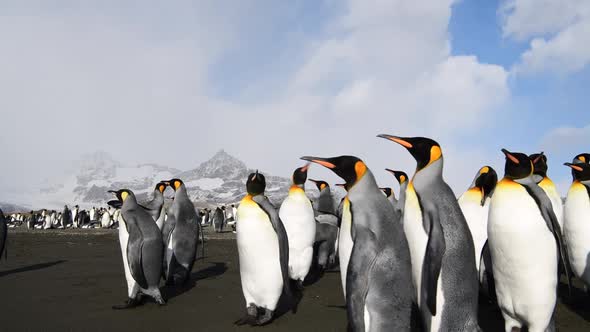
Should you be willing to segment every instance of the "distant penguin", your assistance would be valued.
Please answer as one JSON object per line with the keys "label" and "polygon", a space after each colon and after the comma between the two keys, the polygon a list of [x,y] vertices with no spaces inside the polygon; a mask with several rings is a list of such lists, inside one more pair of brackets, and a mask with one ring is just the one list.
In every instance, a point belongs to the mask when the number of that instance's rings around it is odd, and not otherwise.
{"label": "distant penguin", "polygon": [[[488,242],[493,264],[493,272],[498,303],[505,321],[505,331],[527,327],[530,332],[555,331],[554,315],[557,298],[558,274],[558,262],[560,258],[563,262],[567,261],[567,252],[564,248],[558,221],[553,210],[551,201],[545,192],[536,183],[531,159],[525,154],[512,152],[502,149],[506,158],[504,178],[498,183],[491,200],[488,224]],[[570,276],[567,269],[566,276]]]}
{"label": "distant penguin", "polygon": [[[407,242],[404,236],[400,216],[378,187],[372,173],[362,160],[353,156],[341,156],[332,158],[308,157],[301,158],[321,165],[329,169],[346,181],[348,192],[343,205],[343,224],[347,218],[352,226],[350,230],[353,243],[352,250],[346,273],[346,302],[349,331],[410,331],[413,292],[411,276],[410,254]],[[341,232],[347,231],[341,228]]]}
{"label": "distant penguin", "polygon": [[120,225],[119,230],[121,248],[128,287],[128,300],[124,305],[114,305],[112,309],[126,309],[140,305],[140,294],[148,295],[161,305],[165,304],[159,289],[159,284],[162,268],[163,242],[161,233],[148,212],[138,204],[132,191],[125,189],[116,191],[109,191],[116,195],[117,199],[108,203],[109,205],[121,208],[121,214],[124,225]]}
{"label": "distant penguin", "polygon": [[380,188],[385,195],[394,207],[396,207],[398,203],[398,202],[392,189],[393,188],[385,187],[384,188]]}
{"label": "distant penguin", "polygon": [[7,235],[8,230],[7,226],[7,222],[2,210],[0,208],[0,257],[1,259],[3,253],[4,253],[6,258],[6,251],[5,251]]}
{"label": "distant penguin", "polygon": [[165,214],[164,201],[164,197],[163,193],[167,186],[165,182],[158,182],[153,191],[153,195],[151,200],[142,204],[150,214],[156,223],[159,229],[162,229],[164,221]]}
{"label": "distant penguin", "polygon": [[71,220],[71,212],[68,207],[69,206],[65,205],[61,216],[61,227],[65,229],[70,222]]}
{"label": "distant penguin", "polygon": [[310,269],[313,257],[313,247],[315,239],[316,229],[316,224],[313,207],[305,192],[304,186],[307,179],[307,172],[310,164],[298,168],[293,172],[292,179],[292,184],[287,196],[281,205],[279,212],[279,216],[285,227],[289,240],[289,276],[296,284],[297,288],[302,289],[304,280]]}
{"label": "distant penguin", "polygon": [[552,180],[547,176],[547,158],[542,151],[541,153],[535,154],[531,154],[529,157],[533,162],[534,175],[533,176],[535,181],[545,192],[551,201],[553,208],[555,214],[559,223],[561,229],[563,226],[563,204],[561,196]]}
{"label": "distant penguin", "polygon": [[475,260],[473,240],[465,219],[453,192],[443,178],[443,155],[440,145],[432,139],[421,137],[400,137],[389,135],[378,135],[399,144],[407,149],[417,162],[416,171],[406,190],[406,200],[403,215],[404,220],[403,225],[411,251],[413,278],[417,293],[417,303],[421,311],[426,331],[479,331],[477,311],[479,290]]}
{"label": "distant penguin", "polygon": [[190,278],[192,269],[196,258],[200,227],[198,218],[195,208],[188,195],[185,184],[179,179],[173,179],[166,182],[175,192],[174,199],[167,213],[168,217],[165,222],[162,231],[166,249],[166,253],[164,259],[164,275],[167,284],[186,284]]}
{"label": "distant penguin", "polygon": [[77,228],[79,227],[78,222],[78,217],[79,207],[80,206],[76,205],[75,206],[71,213],[71,223],[73,228]]}
{"label": "distant penguin", "polygon": [[202,225],[208,225],[210,220],[210,212],[208,208],[205,208],[203,212],[202,221]]}
{"label": "distant penguin", "polygon": [[102,215],[101,218],[101,227],[104,228],[109,228],[111,225],[112,221],[112,217],[111,213],[112,211],[110,206],[108,210],[104,210]]}
{"label": "distant penguin", "polygon": [[586,287],[587,293],[590,288],[590,195],[590,164],[584,162],[574,164],[570,163],[566,163],[574,172],[574,178],[566,198],[563,230],[567,245],[570,263],[574,275],[583,281]]}
{"label": "distant penguin", "polygon": [[[409,179],[406,173],[402,171],[393,170],[387,168],[386,171],[387,171],[394,175],[399,184],[400,188],[399,196],[396,207],[399,212],[403,215],[403,211],[405,206],[406,194],[407,187],[409,182]],[[402,217],[402,221],[403,223],[403,219]]]}
{"label": "distant penguin", "polygon": [[315,242],[314,246],[317,263],[321,271],[332,267],[336,262],[338,231],[338,217],[335,209],[331,191],[329,184],[325,181],[309,179],[311,182],[315,183],[319,192],[319,196],[316,208],[316,229]]}
{"label": "distant penguin", "polygon": [[36,217],[37,217],[33,210],[31,210],[26,220],[28,230],[29,229],[34,229],[35,227],[36,221]]}
{"label": "distant penguin", "polygon": [[92,207],[89,212],[89,217],[91,222],[93,222],[97,221],[97,211],[95,207]]}
{"label": "distant penguin", "polygon": [[213,218],[213,223],[215,231],[215,232],[219,233],[223,231],[225,219],[224,221],[224,215],[223,210],[219,207],[217,207],[214,213]]}
{"label": "distant penguin", "polygon": [[248,176],[246,186],[247,194],[240,203],[237,212],[239,222],[236,225],[240,275],[242,288],[247,311],[244,317],[235,322],[236,325],[263,325],[269,323],[272,319],[280,297],[283,291],[288,298],[292,298],[290,286],[288,267],[289,259],[289,242],[286,231],[277,211],[264,195],[266,184],[264,176],[257,171]]}

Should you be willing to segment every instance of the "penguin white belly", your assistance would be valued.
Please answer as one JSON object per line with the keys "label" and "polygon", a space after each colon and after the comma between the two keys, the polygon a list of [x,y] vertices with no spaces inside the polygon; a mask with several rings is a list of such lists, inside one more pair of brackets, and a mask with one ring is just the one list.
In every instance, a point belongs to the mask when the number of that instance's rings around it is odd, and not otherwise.
{"label": "penguin white belly", "polygon": [[498,184],[492,199],[488,224],[488,233],[490,250],[493,262],[493,269],[498,303],[502,311],[505,321],[527,325],[531,331],[544,330],[550,322],[556,302],[557,274],[557,248],[553,235],[549,230],[534,200],[523,187],[514,183],[507,183],[503,181]]}
{"label": "penguin white belly", "polygon": [[459,200],[460,207],[465,217],[474,242],[475,256],[476,268],[479,274],[481,252],[488,237],[487,230],[489,207],[490,200],[486,199],[483,207],[481,204],[481,195],[478,191],[478,196],[470,197],[474,193],[466,192]]}
{"label": "penguin white belly", "polygon": [[407,187],[406,195],[406,199],[403,218],[404,219],[403,226],[406,237],[408,242],[412,267],[412,277],[416,293],[416,300],[419,307],[421,307],[421,295],[420,293],[422,277],[422,267],[425,254],[428,236],[423,226],[422,214],[418,198],[411,184]]}
{"label": "penguin white belly", "polygon": [[569,190],[565,205],[565,214],[563,230],[569,252],[570,264],[575,275],[582,280],[586,285],[590,287],[590,275],[584,273],[587,268],[590,251],[590,199],[584,186],[579,183],[575,183]]}
{"label": "penguin white belly", "polygon": [[280,266],[280,259],[278,238],[270,220],[264,211],[252,202],[241,202],[238,212],[240,222],[236,223],[237,233],[237,241],[239,256],[240,275],[243,293],[246,300],[246,306],[253,303],[257,306],[266,308],[270,310],[275,310],[277,303],[282,292],[283,284],[282,274]]}
{"label": "penguin white belly", "polygon": [[102,216],[101,223],[101,227],[104,228],[108,228],[110,225],[110,214],[107,212],[105,212]]}
{"label": "penguin white belly", "polygon": [[160,214],[157,220],[156,219],[156,223],[159,229],[162,230],[163,225],[166,213],[164,207],[162,207]]}
{"label": "penguin white belly", "polygon": [[279,212],[279,216],[283,223],[287,233],[289,241],[289,274],[291,279],[303,281],[309,271],[311,265],[313,254],[313,246],[315,239],[316,225],[313,208],[309,200],[302,189],[297,190],[291,190],[289,195],[282,204]]}
{"label": "penguin white belly", "polygon": [[346,283],[347,271],[350,258],[352,250],[353,244],[351,233],[352,221],[352,215],[350,209],[350,203],[347,197],[344,201],[342,211],[342,219],[340,228],[339,232],[338,243],[338,254],[339,258],[341,279],[343,292],[346,299]]}
{"label": "penguin white belly", "polygon": [[136,293],[138,289],[138,286],[136,282],[132,277],[128,263],[127,254],[127,247],[129,235],[127,231],[126,226],[121,218],[120,222],[119,233],[119,240],[122,254],[125,276],[128,288],[128,295],[130,298],[134,298]]}

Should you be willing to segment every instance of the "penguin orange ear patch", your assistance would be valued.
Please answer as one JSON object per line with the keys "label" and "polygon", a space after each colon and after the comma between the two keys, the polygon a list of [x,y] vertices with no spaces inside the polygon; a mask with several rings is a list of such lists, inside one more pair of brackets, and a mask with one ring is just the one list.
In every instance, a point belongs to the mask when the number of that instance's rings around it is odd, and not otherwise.
{"label": "penguin orange ear patch", "polygon": [[577,158],[581,161],[585,163],[586,161],[586,160],[585,156],[580,156]]}
{"label": "penguin orange ear patch", "polygon": [[430,161],[431,163],[439,159],[442,155],[442,151],[440,147],[436,145],[435,145],[431,147],[430,156]]}
{"label": "penguin orange ear patch", "polygon": [[479,175],[484,174],[485,174],[489,172],[489,167],[485,166],[481,168],[479,173],[481,174]]}
{"label": "penguin orange ear patch", "polygon": [[361,161],[357,161],[355,164],[355,170],[357,182],[366,172],[367,168],[365,164]]}
{"label": "penguin orange ear patch", "polygon": [[322,183],[320,186],[320,190],[323,190],[326,186],[326,184]]}
{"label": "penguin orange ear patch", "polygon": [[400,178],[400,183],[402,183],[402,184],[406,181],[406,177],[403,175],[401,175]]}
{"label": "penguin orange ear patch", "polygon": [[121,194],[121,200],[124,201],[126,201],[124,200],[128,197],[129,193],[126,191],[122,191]]}
{"label": "penguin orange ear patch", "polygon": [[174,188],[177,189],[181,186],[181,185],[180,181],[175,181],[174,184]]}

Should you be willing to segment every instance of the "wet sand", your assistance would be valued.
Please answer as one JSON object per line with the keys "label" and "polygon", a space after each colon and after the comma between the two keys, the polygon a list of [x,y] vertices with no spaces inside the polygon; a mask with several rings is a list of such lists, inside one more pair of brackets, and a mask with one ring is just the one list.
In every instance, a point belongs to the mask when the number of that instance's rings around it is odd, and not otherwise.
{"label": "wet sand", "polygon": [[[111,305],[122,303],[126,298],[126,286],[117,234],[115,230],[96,230],[36,231],[10,230],[8,237],[8,260],[0,260],[0,331],[240,331],[254,330],[249,327],[236,327],[232,323],[244,314],[244,301],[241,293],[236,244],[232,232],[220,235],[210,234],[206,249],[206,257],[195,264],[190,285],[180,292],[163,286],[162,293],[169,303],[162,308],[151,302],[134,309],[119,311],[112,310]],[[269,325],[258,329],[268,331],[346,331],[346,316],[338,272],[330,272],[314,284],[307,287],[297,313],[286,312]],[[574,297],[586,303],[568,306],[560,302],[557,314],[558,327],[560,331],[590,331],[590,300],[579,289],[575,289]],[[480,323],[484,331],[503,331],[503,323],[499,311],[481,300]]]}

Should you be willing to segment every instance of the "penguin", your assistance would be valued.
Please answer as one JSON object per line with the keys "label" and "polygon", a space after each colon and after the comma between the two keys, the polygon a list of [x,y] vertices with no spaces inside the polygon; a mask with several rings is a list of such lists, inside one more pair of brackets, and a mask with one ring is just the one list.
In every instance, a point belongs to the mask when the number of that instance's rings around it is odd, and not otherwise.
{"label": "penguin", "polygon": [[167,284],[186,284],[190,278],[190,274],[195,261],[200,230],[200,226],[194,205],[190,200],[185,185],[181,179],[173,179],[165,182],[175,191],[174,199],[168,211],[167,218],[162,229],[163,238],[166,250],[164,261],[164,277]]}
{"label": "penguin", "polygon": [[68,225],[71,219],[71,212],[68,207],[69,206],[65,205],[61,216],[61,228],[63,228],[65,229]]}
{"label": "penguin", "polygon": [[128,299],[125,304],[112,306],[115,310],[131,308],[139,305],[141,293],[150,296],[160,305],[165,304],[159,289],[159,283],[162,266],[163,244],[161,233],[153,221],[152,217],[143,207],[139,205],[133,192],[127,189],[123,189],[115,191],[108,191],[116,195],[117,199],[107,202],[112,207],[121,208],[121,214],[124,225],[120,225],[119,230],[120,243],[128,288]]}
{"label": "penguin", "polygon": [[289,241],[289,276],[295,282],[298,289],[303,289],[303,282],[310,269],[313,257],[313,248],[316,232],[316,224],[313,207],[309,199],[305,193],[305,183],[307,179],[307,174],[310,164],[307,164],[294,170],[292,177],[292,186],[290,187],[288,195],[282,203],[279,210],[279,216],[283,223],[286,230]]}
{"label": "penguin", "polygon": [[[385,170],[390,173],[394,175],[398,182],[400,187],[399,196],[397,201],[396,208],[403,216],[403,212],[405,204],[406,195],[406,191],[408,184],[408,177],[406,173],[402,171],[394,170],[387,168]],[[402,219],[401,218],[403,224],[403,218]]]}
{"label": "penguin", "polygon": [[79,210],[79,207],[80,206],[76,205],[75,206],[71,213],[71,223],[73,228],[78,228],[78,218],[77,218]]}
{"label": "penguin", "polygon": [[453,192],[443,178],[443,155],[440,145],[432,139],[421,137],[401,137],[389,135],[378,135],[381,137],[399,144],[407,149],[417,162],[416,172],[407,186],[403,225],[411,251],[413,281],[416,288],[416,301],[422,315],[422,320],[426,331],[479,331],[477,311],[479,290],[475,260],[473,240],[465,219]]}
{"label": "penguin", "polygon": [[590,164],[583,162],[577,163],[566,163],[565,165],[571,168],[574,172],[574,178],[567,195],[565,203],[564,216],[563,234],[566,240],[571,268],[574,275],[584,282],[587,292],[590,288],[590,240],[590,222]]}
{"label": "penguin", "polygon": [[342,228],[340,232],[350,232],[353,244],[346,275],[346,303],[349,331],[409,331],[411,324],[411,313],[413,293],[411,277],[410,253],[398,214],[379,188],[372,173],[363,161],[353,156],[343,156],[331,158],[324,158],[307,156],[300,159],[323,165],[346,181],[348,192],[343,205],[343,223],[351,223],[350,231]]}
{"label": "penguin", "polygon": [[221,208],[217,207],[214,213],[213,218],[213,223],[215,231],[215,232],[219,233],[223,232],[224,222],[224,214]]}
{"label": "penguin", "polygon": [[559,223],[560,228],[563,229],[563,203],[560,195],[555,185],[551,179],[547,175],[547,158],[542,151],[541,153],[536,154],[532,154],[528,157],[533,161],[534,176],[535,182],[543,189],[551,201],[553,209]]}
{"label": "penguin", "polygon": [[458,201],[460,207],[464,215],[472,235],[474,243],[476,268],[478,273],[478,278],[480,285],[480,292],[491,301],[495,303],[495,292],[490,253],[487,241],[487,235],[489,204],[498,179],[496,171],[490,166],[483,166],[477,173],[472,183],[467,191],[461,195]]}
{"label": "penguin", "polygon": [[108,228],[111,226],[112,220],[111,221],[112,216],[111,212],[111,208],[109,205],[109,209],[104,211],[101,217],[101,227],[104,228]]}
{"label": "penguin", "polygon": [[5,259],[6,257],[6,251],[5,251],[7,236],[8,231],[6,218],[5,217],[3,212],[0,208],[0,257],[1,259],[3,252],[5,255]]}
{"label": "penguin", "polygon": [[29,214],[29,215],[26,220],[28,230],[29,229],[33,229],[35,228],[36,220],[36,215],[32,209]]}
{"label": "penguin", "polygon": [[590,163],[590,153],[581,153],[574,157],[572,163],[576,164],[579,163]]}
{"label": "penguin", "polygon": [[266,184],[264,175],[257,172],[248,175],[246,186],[247,194],[241,201],[237,209],[238,221],[236,226],[240,276],[243,294],[246,302],[246,315],[234,323],[237,325],[264,325],[271,321],[279,299],[283,292],[288,299],[292,298],[289,276],[289,242],[285,228],[276,210],[264,194]]}
{"label": "penguin", "polygon": [[[527,327],[530,332],[555,330],[554,312],[557,299],[558,273],[558,261],[567,262],[567,256],[557,219],[548,196],[536,183],[534,174],[533,162],[527,155],[502,149],[506,158],[504,178],[498,183],[491,199],[488,224],[488,242],[490,251],[497,298],[505,323],[505,331]],[[569,278],[568,264],[564,264],[566,274]]]}
{"label": "penguin", "polygon": [[156,184],[153,193],[152,200],[142,204],[147,210],[150,214],[156,223],[159,229],[161,230],[163,226],[165,213],[164,202],[164,197],[163,193],[167,186],[165,182],[160,182]]}
{"label": "penguin", "polygon": [[91,222],[93,222],[97,221],[97,211],[95,207],[94,206],[90,209],[89,213],[89,217]]}
{"label": "penguin", "polygon": [[314,248],[314,255],[321,272],[334,265],[336,261],[336,251],[338,235],[338,217],[334,207],[334,204],[330,187],[328,183],[324,181],[310,179],[308,180],[315,184],[319,192],[319,196],[316,209],[316,230]]}
{"label": "penguin", "polygon": [[398,203],[397,204],[397,200],[393,191],[392,188],[388,187],[383,187],[385,188],[380,188],[385,195],[394,207],[396,207]]}
{"label": "penguin", "polygon": [[205,208],[203,213],[202,224],[203,225],[208,225],[209,223],[210,218],[210,214],[209,209]]}

